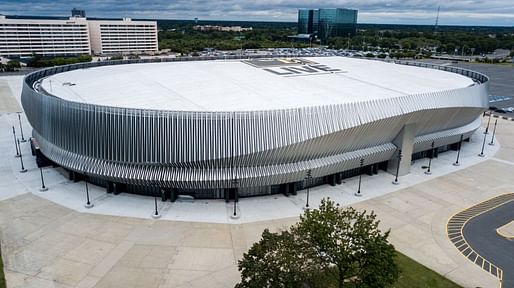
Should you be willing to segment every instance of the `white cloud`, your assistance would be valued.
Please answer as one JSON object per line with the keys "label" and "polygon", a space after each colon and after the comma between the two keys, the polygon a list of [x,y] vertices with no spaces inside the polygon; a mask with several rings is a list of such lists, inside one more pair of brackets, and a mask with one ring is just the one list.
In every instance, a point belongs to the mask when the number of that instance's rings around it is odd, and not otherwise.
{"label": "white cloud", "polygon": [[430,0],[320,0],[261,0],[255,1],[233,0],[147,0],[143,1],[131,0],[92,0],[88,1],[70,0],[1,0],[0,5],[0,13],[10,15],[46,15],[65,16],[69,15],[69,10],[74,7],[85,9],[88,16],[93,17],[115,17],[130,16],[136,18],[179,19],[192,19],[196,17],[203,19],[230,20],[255,20],[296,21],[298,8],[337,7],[355,8],[359,10],[359,23],[393,23],[432,24],[435,20],[437,6],[441,6],[440,24],[497,25],[514,26],[514,2],[510,0],[454,0],[450,1]]}

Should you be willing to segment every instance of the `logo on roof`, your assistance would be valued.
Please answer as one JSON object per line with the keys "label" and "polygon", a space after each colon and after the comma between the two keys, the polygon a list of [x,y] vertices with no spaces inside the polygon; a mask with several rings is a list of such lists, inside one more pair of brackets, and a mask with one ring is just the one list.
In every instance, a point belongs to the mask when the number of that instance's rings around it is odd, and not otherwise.
{"label": "logo on roof", "polygon": [[341,69],[329,67],[329,66],[312,61],[300,58],[277,58],[275,59],[257,59],[243,60],[242,62],[257,68],[260,68],[264,71],[286,77],[291,77],[315,75],[323,74],[346,73],[346,71],[342,71]]}

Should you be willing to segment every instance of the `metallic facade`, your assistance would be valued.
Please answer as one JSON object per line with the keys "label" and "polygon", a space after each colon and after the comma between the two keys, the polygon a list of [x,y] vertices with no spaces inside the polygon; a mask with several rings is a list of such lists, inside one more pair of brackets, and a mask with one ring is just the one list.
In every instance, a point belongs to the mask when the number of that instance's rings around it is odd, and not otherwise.
{"label": "metallic facade", "polygon": [[151,110],[111,107],[69,101],[50,95],[38,85],[44,77],[72,70],[98,66],[150,62],[187,61],[178,59],[136,60],[84,63],[45,69],[27,75],[23,82],[22,104],[33,129],[33,133],[43,154],[64,168],[112,182],[153,187],[187,189],[221,189],[239,186],[241,196],[270,193],[268,188],[255,192],[256,188],[304,181],[307,171],[311,169],[312,177],[322,177],[359,167],[359,160],[364,157],[366,165],[387,161],[393,157],[398,148],[392,143],[405,125],[415,123],[414,152],[427,150],[434,139],[441,146],[457,142],[463,133],[468,138],[480,125],[479,116],[488,105],[488,77],[482,74],[459,68],[422,63],[402,62],[398,63],[448,71],[461,74],[474,79],[475,85],[454,90],[345,104],[266,111],[198,112]]}

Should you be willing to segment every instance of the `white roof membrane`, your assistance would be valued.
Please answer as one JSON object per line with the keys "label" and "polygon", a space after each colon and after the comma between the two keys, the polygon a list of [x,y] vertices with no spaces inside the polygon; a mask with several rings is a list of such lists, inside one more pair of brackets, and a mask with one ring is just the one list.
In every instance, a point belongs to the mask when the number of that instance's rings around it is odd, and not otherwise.
{"label": "white roof membrane", "polygon": [[280,66],[258,67],[236,60],[195,61],[116,65],[82,69],[56,74],[43,80],[42,85],[46,91],[58,97],[72,101],[119,107],[184,111],[235,111],[268,110],[357,102],[448,90],[466,87],[474,84],[472,79],[453,73],[443,71],[376,61],[342,57],[313,57],[304,59],[312,63],[302,65],[286,63]]}

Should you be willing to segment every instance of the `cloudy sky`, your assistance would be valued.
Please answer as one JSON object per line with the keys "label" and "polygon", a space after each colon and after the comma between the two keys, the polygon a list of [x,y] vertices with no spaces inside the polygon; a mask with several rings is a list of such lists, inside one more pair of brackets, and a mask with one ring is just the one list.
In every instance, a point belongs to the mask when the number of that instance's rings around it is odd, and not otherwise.
{"label": "cloudy sky", "polygon": [[359,10],[358,23],[426,24],[433,25],[437,14],[437,6],[441,6],[440,18],[439,23],[443,25],[481,25],[514,26],[514,0],[392,0],[388,1],[380,0],[259,0],[252,1],[242,0],[89,0],[0,0],[0,14],[11,15],[41,15],[64,16],[69,15],[69,10],[74,7],[85,9],[88,17],[124,17],[158,19],[192,19],[196,17],[200,19],[225,20],[296,21],[297,8],[314,8],[333,7],[354,8]]}

